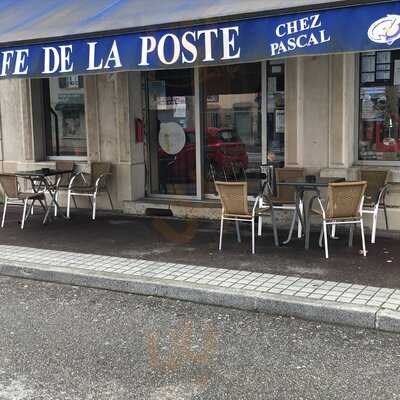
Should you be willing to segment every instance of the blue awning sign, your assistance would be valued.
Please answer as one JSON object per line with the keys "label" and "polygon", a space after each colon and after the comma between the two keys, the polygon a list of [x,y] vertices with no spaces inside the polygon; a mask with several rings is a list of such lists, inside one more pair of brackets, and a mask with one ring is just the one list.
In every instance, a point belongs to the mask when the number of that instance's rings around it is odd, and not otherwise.
{"label": "blue awning sign", "polygon": [[44,77],[71,74],[87,74],[133,70],[143,70],[212,65],[237,62],[251,62],[283,57],[392,49],[400,42],[400,0],[375,4],[370,4],[277,16],[269,16],[243,20],[181,28],[161,29],[157,31],[137,32],[97,37],[39,43],[0,49],[0,77]]}

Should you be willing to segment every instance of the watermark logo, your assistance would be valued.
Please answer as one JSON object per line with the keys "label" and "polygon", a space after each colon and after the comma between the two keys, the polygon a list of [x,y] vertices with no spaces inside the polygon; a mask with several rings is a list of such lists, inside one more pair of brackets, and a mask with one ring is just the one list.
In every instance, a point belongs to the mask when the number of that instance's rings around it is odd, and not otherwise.
{"label": "watermark logo", "polygon": [[383,44],[391,45],[400,38],[400,15],[388,15],[385,17],[381,18],[373,23],[370,27],[368,31],[368,36],[370,40],[376,43]]}

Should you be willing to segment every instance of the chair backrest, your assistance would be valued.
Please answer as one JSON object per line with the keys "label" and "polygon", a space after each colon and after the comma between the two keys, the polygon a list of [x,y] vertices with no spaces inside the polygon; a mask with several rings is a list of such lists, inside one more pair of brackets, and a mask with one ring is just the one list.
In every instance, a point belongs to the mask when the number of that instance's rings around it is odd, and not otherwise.
{"label": "chair backrest", "polygon": [[367,181],[360,181],[358,182],[341,182],[329,184],[327,196],[326,216],[329,218],[359,218],[361,205],[367,186]]}
{"label": "chair backrest", "polygon": [[[305,179],[305,169],[301,168],[275,168],[276,181],[277,183],[282,182],[291,182]],[[291,186],[283,186],[277,185],[276,191],[277,195],[275,200],[281,202],[295,202],[295,188]]]}
{"label": "chair backrest", "polygon": [[217,181],[215,183],[218,194],[219,194],[224,211],[225,214],[234,215],[249,215],[247,193],[247,182],[227,182]]}
{"label": "chair backrest", "polygon": [[360,181],[367,181],[366,197],[376,201],[378,197],[380,191],[387,182],[389,178],[390,171],[376,170],[360,169]]}
{"label": "chair backrest", "polygon": [[6,196],[13,199],[18,198],[18,183],[16,175],[12,174],[0,174],[0,184]]}
{"label": "chair backrest", "polygon": [[[92,162],[91,165],[91,183],[94,185],[99,177],[103,174],[106,174],[111,173],[111,163],[107,162]],[[106,179],[103,179],[101,183],[101,187],[105,187]]]}

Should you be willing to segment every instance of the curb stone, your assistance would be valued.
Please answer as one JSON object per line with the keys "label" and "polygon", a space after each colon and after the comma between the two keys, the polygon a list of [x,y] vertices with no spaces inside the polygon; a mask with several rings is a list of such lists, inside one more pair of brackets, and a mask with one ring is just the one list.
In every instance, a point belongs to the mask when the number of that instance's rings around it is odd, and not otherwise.
{"label": "curb stone", "polygon": [[257,293],[247,290],[223,288],[185,282],[176,282],[160,279],[126,276],[114,273],[99,272],[73,268],[33,264],[28,265],[21,263],[5,263],[0,261],[0,274],[20,278],[44,281],[123,292],[140,295],[160,297],[211,305],[265,313],[276,315],[290,316],[313,321],[339,324],[400,333],[400,312],[378,308],[374,306],[358,305],[317,300],[293,296],[268,293]]}

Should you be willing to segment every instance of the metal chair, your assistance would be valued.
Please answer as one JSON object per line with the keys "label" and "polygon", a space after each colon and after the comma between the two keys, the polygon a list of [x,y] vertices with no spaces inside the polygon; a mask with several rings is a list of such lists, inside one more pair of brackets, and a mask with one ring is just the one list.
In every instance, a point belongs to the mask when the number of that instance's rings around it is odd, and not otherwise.
{"label": "metal chair", "polygon": [[388,189],[387,181],[388,182],[390,171],[360,169],[360,179],[367,182],[367,186],[362,214],[372,214],[373,221],[371,235],[371,243],[374,244],[376,240],[376,235],[378,215],[380,209],[383,210],[387,231],[389,228],[387,210],[385,199]]}
{"label": "metal chair", "polygon": [[[322,200],[319,195],[314,196],[310,201],[309,214],[313,214],[322,218],[322,224],[319,244],[322,248],[322,239],[324,239],[325,257],[329,258],[327,226],[330,225],[335,226],[341,224],[351,225],[349,240],[349,246],[353,245],[352,244],[354,225],[360,224],[362,239],[362,251],[364,256],[366,256],[366,251],[363,220],[362,215],[362,211],[364,196],[367,186],[367,181],[362,181],[358,182],[347,182],[333,183],[329,184],[326,201]],[[306,234],[308,242],[310,231],[310,216],[307,220]],[[314,202],[317,202],[318,207],[314,208]]]}
{"label": "metal chair", "polygon": [[[301,168],[275,168],[275,178],[274,176],[275,190],[272,186],[267,189],[269,190],[270,202],[275,210],[284,210],[293,211],[293,215],[287,240],[282,243],[287,244],[291,239],[296,222],[297,220],[298,228],[298,238],[301,238],[302,234],[302,229],[301,222],[298,216],[296,208],[296,192],[294,187],[288,186],[282,186],[275,184],[281,182],[290,182],[298,180],[305,180],[305,169]],[[259,231],[259,236],[261,236],[262,230],[262,218],[260,218],[258,227]],[[300,212],[303,213],[303,203],[300,198],[300,205],[299,203]],[[264,198],[266,194],[264,189]]]}
{"label": "metal chair", "polygon": [[[35,201],[39,201],[45,211],[47,208],[46,200],[44,192],[20,192],[19,187],[18,181],[16,175],[10,174],[0,174],[0,184],[3,190],[5,196],[2,220],[1,227],[4,228],[6,214],[8,205],[14,205],[23,206],[23,212],[21,224],[21,229],[24,229],[25,223],[29,216],[30,212],[33,207]],[[28,204],[30,201],[30,206],[28,210],[27,208]]]}
{"label": "metal chair", "polygon": [[[110,193],[107,184],[107,180],[111,175],[111,164],[107,162],[92,162],[91,164],[90,181],[85,176],[83,172],[76,173],[71,179],[68,186],[67,203],[67,218],[70,218],[71,197],[73,199],[77,196],[81,196],[89,198],[92,206],[92,219],[95,220],[96,214],[96,203],[98,194],[102,193],[106,193],[110,202],[111,208],[114,209]],[[80,178],[84,183],[78,184]]]}
{"label": "metal chair", "polygon": [[263,216],[271,212],[272,222],[274,233],[275,245],[279,247],[279,243],[275,220],[274,210],[272,206],[268,208],[264,206],[263,210],[258,210],[259,206],[260,196],[257,197],[251,212],[249,206],[247,196],[247,182],[224,182],[219,181],[215,182],[216,188],[221,200],[222,205],[222,209],[220,229],[219,251],[222,249],[223,228],[224,220],[235,221],[236,225],[237,241],[241,242],[239,226],[239,222],[247,222],[252,224],[252,253],[255,254],[255,221],[261,211]]}

